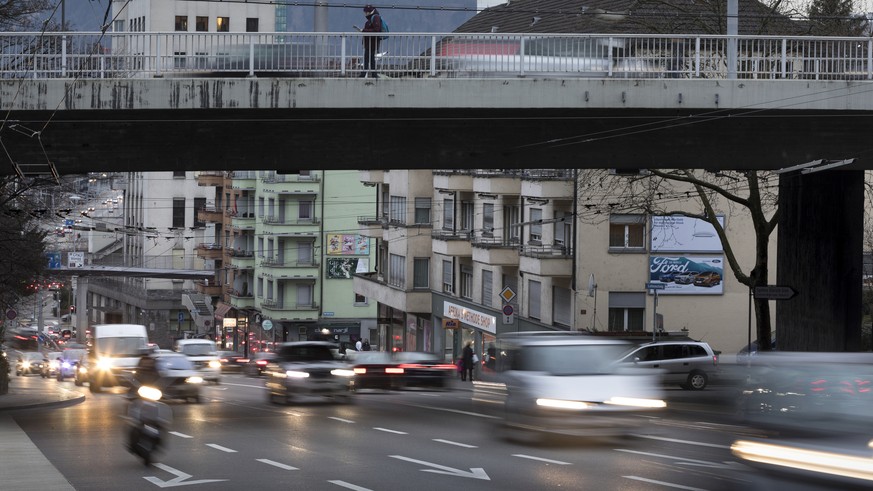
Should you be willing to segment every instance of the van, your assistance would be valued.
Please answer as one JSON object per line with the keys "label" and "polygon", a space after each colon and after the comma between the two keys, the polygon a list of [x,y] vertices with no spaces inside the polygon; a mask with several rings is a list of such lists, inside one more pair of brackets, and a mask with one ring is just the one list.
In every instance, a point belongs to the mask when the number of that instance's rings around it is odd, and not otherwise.
{"label": "van", "polygon": [[129,386],[134,372],[141,356],[149,350],[148,343],[147,330],[144,325],[128,324],[104,324],[92,326],[92,344],[88,351],[88,355],[75,374],[75,385],[80,386],[87,382],[92,393],[100,393],[104,387]]}
{"label": "van", "polygon": [[221,364],[216,343],[209,339],[180,339],[175,342],[174,351],[184,354],[191,360],[195,368],[201,375],[203,379],[216,384],[220,382],[221,374]]}

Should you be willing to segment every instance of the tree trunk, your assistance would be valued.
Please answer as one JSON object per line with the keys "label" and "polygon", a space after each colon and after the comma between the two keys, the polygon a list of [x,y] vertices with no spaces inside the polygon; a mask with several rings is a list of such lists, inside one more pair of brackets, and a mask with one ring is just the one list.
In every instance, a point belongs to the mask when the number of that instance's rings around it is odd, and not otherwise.
{"label": "tree trunk", "polygon": [[776,322],[777,349],[781,351],[856,351],[860,349],[862,313],[862,256],[864,191],[864,171],[825,171],[805,175],[797,173],[780,175],[779,199],[781,216],[778,231],[777,283],[781,286],[788,286],[799,292],[793,299],[777,301]]}

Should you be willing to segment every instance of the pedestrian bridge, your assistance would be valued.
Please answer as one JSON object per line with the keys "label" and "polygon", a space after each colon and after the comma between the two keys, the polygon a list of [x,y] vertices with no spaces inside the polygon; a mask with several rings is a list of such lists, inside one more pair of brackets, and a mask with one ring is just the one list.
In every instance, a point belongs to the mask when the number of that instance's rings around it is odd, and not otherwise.
{"label": "pedestrian bridge", "polygon": [[873,168],[868,142],[873,126],[873,67],[871,39],[760,36],[444,34],[389,34],[380,46],[379,78],[361,78],[361,33],[180,33],[5,33],[0,58],[0,107],[4,116],[0,132],[6,174],[35,175],[141,170],[250,170],[438,168],[534,168],[538,167],[780,169],[816,160],[853,162],[850,168]]}

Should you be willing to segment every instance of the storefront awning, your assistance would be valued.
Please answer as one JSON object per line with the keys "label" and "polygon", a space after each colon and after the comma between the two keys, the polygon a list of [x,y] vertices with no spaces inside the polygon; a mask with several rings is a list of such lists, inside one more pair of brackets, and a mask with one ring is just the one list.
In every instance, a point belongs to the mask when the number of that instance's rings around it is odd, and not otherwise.
{"label": "storefront awning", "polygon": [[215,318],[220,320],[224,319],[225,316],[232,307],[231,305],[219,302],[216,308],[214,315]]}

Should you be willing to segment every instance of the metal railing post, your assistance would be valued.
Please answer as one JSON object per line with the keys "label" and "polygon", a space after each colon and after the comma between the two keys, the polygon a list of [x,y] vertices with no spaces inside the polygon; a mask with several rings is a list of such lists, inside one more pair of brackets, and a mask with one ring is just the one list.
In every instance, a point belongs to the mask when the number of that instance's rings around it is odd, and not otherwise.
{"label": "metal railing post", "polygon": [[67,36],[63,35],[61,38],[62,47],[61,45],[61,76],[66,78],[67,68]]}
{"label": "metal railing post", "polygon": [[162,59],[161,52],[161,39],[160,35],[155,35],[155,77],[162,77],[161,70]]}
{"label": "metal railing post", "polygon": [[784,80],[787,74],[787,39],[783,38],[781,44],[781,76]]}
{"label": "metal railing post", "polygon": [[868,39],[867,44],[868,45],[867,50],[867,79],[873,79],[873,39]]}
{"label": "metal railing post", "polygon": [[346,34],[341,36],[340,57],[340,74],[345,77],[347,70],[347,38]]}
{"label": "metal railing post", "polygon": [[520,39],[519,55],[520,61],[520,77],[525,75],[524,65],[525,61],[525,39],[526,39],[523,35]]}
{"label": "metal railing post", "polygon": [[700,77],[701,65],[700,55],[701,51],[701,39],[699,36],[695,38],[695,77],[698,78]]}
{"label": "metal railing post", "polygon": [[607,72],[608,77],[613,77],[613,61],[614,63],[612,46],[613,38],[609,37],[607,42],[608,50],[608,74]]}
{"label": "metal railing post", "polygon": [[436,36],[431,36],[431,44],[430,65],[430,69],[429,73],[432,78],[436,75],[436,44],[437,46]]}
{"label": "metal railing post", "polygon": [[248,77],[254,77],[255,63],[254,37],[250,35],[246,37],[248,37],[249,41],[249,70]]}

